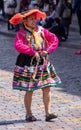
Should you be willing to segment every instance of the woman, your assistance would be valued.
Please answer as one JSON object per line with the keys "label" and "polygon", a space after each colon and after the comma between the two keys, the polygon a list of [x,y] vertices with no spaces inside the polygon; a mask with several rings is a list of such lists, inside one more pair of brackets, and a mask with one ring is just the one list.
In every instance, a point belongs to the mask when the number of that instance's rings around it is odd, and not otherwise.
{"label": "woman", "polygon": [[17,1],[15,0],[7,0],[6,2],[5,13],[6,13],[8,18],[7,29],[9,30],[13,30],[14,28],[13,24],[10,24],[9,20],[11,19],[11,16],[12,18],[15,13],[15,10],[17,6]]}
{"label": "woman", "polygon": [[[35,116],[33,115],[32,114],[31,105],[32,101],[32,97],[33,91],[38,89],[42,89],[43,95],[43,100],[45,108],[46,119],[44,120],[49,121],[57,117],[57,115],[51,113],[50,110],[51,94],[50,87],[55,86],[56,86],[61,83],[60,79],[59,78],[56,74],[53,67],[50,63],[47,57],[47,55],[48,55],[54,51],[57,48],[58,44],[58,40],[56,36],[47,30],[40,26],[37,26],[37,20],[41,18],[44,19],[46,18],[46,14],[37,9],[33,9],[26,12],[25,12],[21,14],[19,13],[14,16],[10,21],[10,23],[15,24],[15,25],[20,23],[21,22],[23,23],[24,27],[24,28],[19,30],[15,38],[14,45],[16,50],[20,53],[17,59],[16,65],[14,70],[13,87],[15,89],[27,91],[26,92],[24,99],[24,102],[26,110],[26,120],[29,121],[35,121],[37,120]],[[33,68],[35,69],[33,72]],[[32,67],[31,65],[32,63]]]}

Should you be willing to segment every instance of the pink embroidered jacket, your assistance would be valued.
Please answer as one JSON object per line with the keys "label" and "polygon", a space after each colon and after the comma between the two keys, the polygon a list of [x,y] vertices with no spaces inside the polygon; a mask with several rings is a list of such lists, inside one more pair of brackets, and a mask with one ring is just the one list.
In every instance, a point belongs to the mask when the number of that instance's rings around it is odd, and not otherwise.
{"label": "pink embroidered jacket", "polygon": [[[30,56],[35,55],[35,53],[38,51],[33,48],[29,46],[28,41],[25,36],[26,36],[26,31],[23,30],[25,29],[20,29],[16,35],[14,42],[14,46],[16,50],[20,53],[29,54]],[[58,48],[58,44],[59,42],[57,37],[55,37],[57,36],[51,33],[46,29],[42,28],[43,30],[44,36],[48,43],[45,49],[46,52],[47,50],[48,54],[49,54],[53,52],[55,49],[56,51],[57,46]],[[25,43],[26,41],[26,45]]]}

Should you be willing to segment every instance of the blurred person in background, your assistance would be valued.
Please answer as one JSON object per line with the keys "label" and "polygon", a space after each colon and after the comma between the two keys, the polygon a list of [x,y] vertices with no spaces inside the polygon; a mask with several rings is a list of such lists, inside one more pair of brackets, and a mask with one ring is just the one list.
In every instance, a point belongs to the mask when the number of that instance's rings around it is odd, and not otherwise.
{"label": "blurred person in background", "polygon": [[78,22],[79,28],[80,38],[81,36],[81,0],[74,0],[73,9],[73,13],[75,13],[76,11]]}
{"label": "blurred person in background", "polygon": [[15,13],[15,9],[17,6],[17,1],[15,0],[7,0],[6,3],[5,10],[6,16],[7,14],[8,20],[7,29],[9,30],[13,30],[14,28],[14,26],[12,24],[11,25],[9,21],[11,18]]}
{"label": "blurred person in background", "polygon": [[[73,9],[73,13],[75,13],[76,11],[78,22],[79,28],[80,38],[81,36],[81,0],[74,0]],[[79,50],[74,53],[78,55],[80,54],[81,56],[81,42],[80,45],[80,49]]]}
{"label": "blurred person in background", "polygon": [[39,2],[36,0],[35,1],[31,1],[28,7],[28,9],[32,9],[39,8]]}
{"label": "blurred person in background", "polygon": [[21,0],[20,7],[20,12],[22,12],[28,10],[31,0]]}
{"label": "blurred person in background", "polygon": [[69,32],[69,28],[71,23],[72,15],[72,5],[69,1],[68,3],[68,0],[60,0],[57,6],[57,11],[59,15],[59,16],[61,19],[61,21],[65,29],[66,36],[68,39]]}
{"label": "blurred person in background", "polygon": [[[15,9],[15,13],[19,13],[20,12],[20,8],[21,2],[23,0],[17,0],[17,7]],[[18,25],[15,25],[15,31],[18,31],[20,28],[20,24],[16,24]]]}
{"label": "blurred person in background", "polygon": [[0,10],[2,14],[3,18],[5,16],[4,5],[4,0],[0,0]]}
{"label": "blurred person in background", "polygon": [[55,18],[59,18],[59,16],[56,11],[56,5],[53,4],[55,3],[51,3],[50,5],[49,3],[49,15],[46,16],[45,24],[44,27],[46,28],[50,28],[51,27],[53,22]]}
{"label": "blurred person in background", "polygon": [[42,11],[46,13],[46,15],[49,15],[49,0],[44,0],[44,2],[43,6]]}

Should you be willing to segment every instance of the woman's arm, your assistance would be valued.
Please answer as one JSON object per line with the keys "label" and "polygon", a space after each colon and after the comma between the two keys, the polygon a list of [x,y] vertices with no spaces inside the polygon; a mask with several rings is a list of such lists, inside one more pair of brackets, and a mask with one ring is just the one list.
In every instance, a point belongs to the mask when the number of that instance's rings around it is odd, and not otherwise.
{"label": "woman's arm", "polygon": [[47,46],[46,51],[49,53],[53,53],[51,52],[55,51],[58,46],[59,41],[56,35],[52,33],[45,29],[44,30],[44,34],[45,38],[47,41]]}
{"label": "woman's arm", "polygon": [[[35,55],[36,51],[28,45],[26,43],[26,46],[24,42],[25,40],[25,32],[23,30],[19,30],[17,34],[16,35],[14,42],[14,46],[16,50],[20,53],[28,54],[31,55]],[[22,34],[23,34],[23,35],[22,36]]]}

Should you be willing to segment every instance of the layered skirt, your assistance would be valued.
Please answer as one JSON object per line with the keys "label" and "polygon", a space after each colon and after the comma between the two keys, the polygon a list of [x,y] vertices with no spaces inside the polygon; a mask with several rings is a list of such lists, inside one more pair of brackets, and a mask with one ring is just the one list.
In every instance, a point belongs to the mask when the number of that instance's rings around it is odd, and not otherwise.
{"label": "layered skirt", "polygon": [[57,74],[56,73],[54,66],[49,62],[46,63],[46,67],[43,68],[43,64],[44,62],[43,58],[40,59],[39,64],[36,69],[36,65],[37,63],[35,58],[33,61],[31,66],[30,62],[31,63],[32,56],[31,56],[24,54],[19,54],[19,56],[17,58],[16,64],[14,68],[13,84],[13,89],[28,91],[31,91],[39,89],[46,87],[52,87],[56,86],[61,83],[61,81]]}

